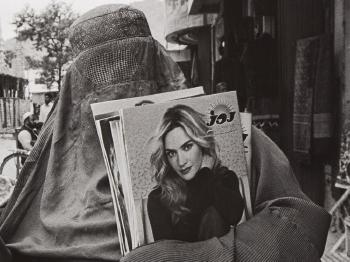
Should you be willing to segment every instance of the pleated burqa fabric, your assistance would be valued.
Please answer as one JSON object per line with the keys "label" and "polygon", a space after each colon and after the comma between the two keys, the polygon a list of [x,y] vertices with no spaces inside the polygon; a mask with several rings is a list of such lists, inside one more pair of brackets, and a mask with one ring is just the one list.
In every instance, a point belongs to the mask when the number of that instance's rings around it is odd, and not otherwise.
{"label": "pleated burqa fabric", "polygon": [[43,128],[41,134],[22,171],[14,193],[1,217],[0,235],[6,245],[12,252],[15,261],[48,261],[57,259],[63,261],[118,261],[120,254],[112,201],[108,179],[90,107],[92,103],[145,95],[186,88],[186,81],[183,74],[175,62],[171,60],[164,49],[151,35],[144,13],[127,6],[117,5],[105,5],[92,10],[82,16],[71,26],[70,39],[76,58],[67,71],[59,99]]}

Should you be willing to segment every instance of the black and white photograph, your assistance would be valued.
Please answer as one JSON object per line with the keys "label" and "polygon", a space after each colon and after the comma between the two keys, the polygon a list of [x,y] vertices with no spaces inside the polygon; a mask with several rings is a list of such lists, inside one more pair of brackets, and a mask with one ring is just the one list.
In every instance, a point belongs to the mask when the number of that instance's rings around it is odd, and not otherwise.
{"label": "black and white photograph", "polygon": [[140,261],[279,262],[331,262],[350,261],[350,106],[350,0],[19,0],[5,1],[0,2],[0,262],[136,262]]}

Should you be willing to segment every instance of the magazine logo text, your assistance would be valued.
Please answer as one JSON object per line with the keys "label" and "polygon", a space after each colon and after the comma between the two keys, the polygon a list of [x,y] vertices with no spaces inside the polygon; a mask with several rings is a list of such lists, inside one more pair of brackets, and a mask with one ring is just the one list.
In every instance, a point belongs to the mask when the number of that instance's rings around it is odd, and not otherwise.
{"label": "magazine logo text", "polygon": [[213,105],[210,111],[209,122],[206,123],[208,127],[209,126],[213,126],[214,124],[221,125],[225,123],[229,123],[233,121],[235,117],[236,113],[236,112],[230,109],[229,106],[228,106],[224,104],[218,104],[214,106]]}

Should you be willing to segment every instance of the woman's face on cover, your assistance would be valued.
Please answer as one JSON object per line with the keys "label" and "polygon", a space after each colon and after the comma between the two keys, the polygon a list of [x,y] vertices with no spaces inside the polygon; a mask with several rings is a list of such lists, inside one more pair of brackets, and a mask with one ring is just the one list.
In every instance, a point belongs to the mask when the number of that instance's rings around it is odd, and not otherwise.
{"label": "woman's face on cover", "polygon": [[177,174],[182,178],[187,181],[193,179],[201,167],[203,158],[203,154],[201,149],[188,135],[182,127],[176,127],[167,133],[164,140],[165,151],[168,161],[170,165]]}

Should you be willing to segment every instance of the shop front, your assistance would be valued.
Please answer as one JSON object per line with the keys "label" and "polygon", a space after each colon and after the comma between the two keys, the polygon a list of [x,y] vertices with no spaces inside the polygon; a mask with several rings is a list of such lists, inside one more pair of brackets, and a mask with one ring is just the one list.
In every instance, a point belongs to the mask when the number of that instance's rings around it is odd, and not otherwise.
{"label": "shop front", "polygon": [[240,110],[251,111],[254,124],[265,131],[282,149],[291,161],[302,188],[316,203],[323,204],[324,198],[324,169],[330,165],[335,168],[336,133],[333,126],[338,117],[333,109],[336,102],[333,82],[332,23],[332,7],[327,1],[303,0],[266,1],[262,0],[240,1],[219,0],[203,1],[193,0],[188,2],[188,17],[202,15],[212,15],[216,16],[208,31],[208,39],[198,39],[197,47],[209,45],[207,49],[211,62],[210,74],[206,75],[213,91],[220,87],[220,83],[225,83],[227,90],[236,90],[240,101]]}

